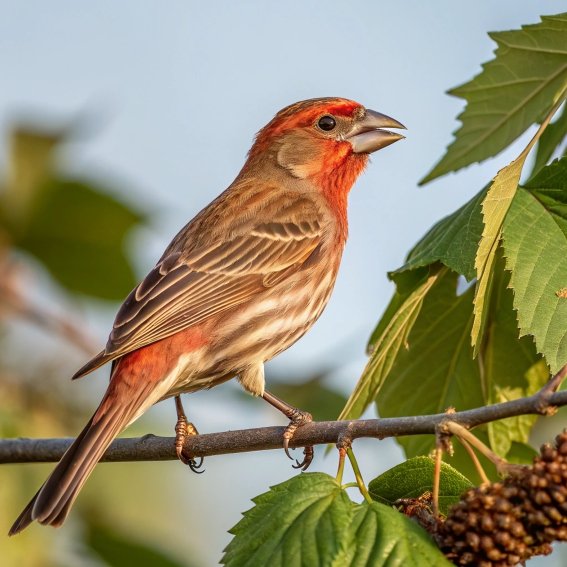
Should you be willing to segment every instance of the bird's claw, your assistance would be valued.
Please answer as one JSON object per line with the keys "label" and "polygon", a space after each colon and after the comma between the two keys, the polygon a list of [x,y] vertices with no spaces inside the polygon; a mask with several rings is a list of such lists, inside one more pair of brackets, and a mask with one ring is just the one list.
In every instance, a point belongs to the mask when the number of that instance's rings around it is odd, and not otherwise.
{"label": "bird's claw", "polygon": [[196,428],[192,423],[188,422],[184,414],[180,414],[175,427],[176,438],[175,436],[175,443],[176,453],[179,460],[190,468],[192,472],[200,474],[206,471],[202,470],[198,470],[202,467],[204,460],[201,456],[198,462],[197,462],[194,457],[186,457],[183,453],[184,445],[186,437],[199,434]]}
{"label": "bird's claw", "polygon": [[296,464],[292,465],[293,469],[298,469],[304,472],[309,467],[314,457],[314,451],[313,446],[306,446],[304,449],[304,457],[302,461],[296,460]]}
{"label": "bird's claw", "polygon": [[188,462],[184,463],[186,464],[190,467],[191,471],[197,474],[201,474],[205,472],[205,469],[201,470],[200,470],[204,462],[204,458],[200,457],[198,463],[194,458],[190,458]]}
{"label": "bird's claw", "polygon": [[284,432],[283,437],[283,446],[286,456],[291,460],[295,460],[295,464],[291,467],[305,471],[310,465],[314,456],[314,451],[313,446],[306,446],[304,449],[304,457],[302,461],[300,461],[291,456],[289,450],[289,442],[293,437],[296,430],[300,427],[312,421],[312,416],[308,412],[304,412],[295,408],[293,414],[289,416],[291,420]]}

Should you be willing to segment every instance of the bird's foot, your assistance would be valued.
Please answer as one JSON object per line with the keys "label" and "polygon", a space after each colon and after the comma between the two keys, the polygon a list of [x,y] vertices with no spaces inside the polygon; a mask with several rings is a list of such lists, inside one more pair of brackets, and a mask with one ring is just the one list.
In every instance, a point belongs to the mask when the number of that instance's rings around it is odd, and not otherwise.
{"label": "bird's foot", "polygon": [[[291,420],[284,432],[283,437],[283,445],[286,455],[292,460],[294,460],[289,451],[289,444],[295,433],[298,428],[312,421],[312,416],[310,413],[295,408],[287,414],[286,414]],[[304,471],[310,466],[314,456],[314,451],[313,446],[306,446],[303,453],[304,457],[301,462],[296,459],[296,464],[293,465],[294,468]]]}
{"label": "bird's foot", "polygon": [[176,395],[175,399],[177,415],[177,421],[175,427],[175,447],[177,456],[179,460],[190,468],[195,473],[201,473],[205,470],[200,470],[203,464],[204,459],[201,457],[198,461],[193,457],[187,457],[183,452],[185,441],[188,436],[198,435],[198,432],[196,428],[192,423],[188,421],[184,412],[180,397]]}
{"label": "bird's foot", "polygon": [[[283,413],[290,421],[283,434],[283,446],[286,454],[292,461],[293,459],[289,452],[289,444],[293,437],[296,430],[300,427],[308,423],[313,421],[311,414],[296,408],[267,391],[262,394],[263,399],[271,405]],[[293,467],[305,471],[310,465],[313,459],[314,453],[313,445],[304,447],[304,457],[301,462],[298,459]]]}

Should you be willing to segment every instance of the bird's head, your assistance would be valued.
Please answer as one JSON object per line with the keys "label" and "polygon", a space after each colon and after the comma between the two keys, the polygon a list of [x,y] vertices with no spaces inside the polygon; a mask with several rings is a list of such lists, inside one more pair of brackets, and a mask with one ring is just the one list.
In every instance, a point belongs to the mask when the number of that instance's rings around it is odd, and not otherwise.
{"label": "bird's head", "polygon": [[298,102],[283,109],[258,133],[249,155],[249,163],[266,160],[274,162],[293,177],[310,181],[333,201],[346,203],[346,197],[358,175],[362,172],[368,161],[368,155],[405,137],[398,133],[392,132],[384,128],[406,128],[399,122],[383,114],[367,109],[359,103],[344,98],[318,98]]}

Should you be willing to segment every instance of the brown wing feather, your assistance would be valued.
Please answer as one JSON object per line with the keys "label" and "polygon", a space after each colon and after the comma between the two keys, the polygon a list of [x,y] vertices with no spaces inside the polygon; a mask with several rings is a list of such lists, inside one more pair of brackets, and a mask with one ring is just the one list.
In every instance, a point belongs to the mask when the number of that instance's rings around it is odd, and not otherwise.
{"label": "brown wing feather", "polygon": [[[319,220],[319,209],[314,203],[302,197],[291,198],[286,194],[285,200],[274,212],[275,221],[267,223],[249,221],[240,225],[236,231],[225,230],[223,234],[232,234],[229,240],[214,238],[204,245],[203,231],[208,227],[199,216],[185,228],[186,235],[178,235],[160,262],[130,294],[119,311],[105,349],[76,373],[75,379],[118,357],[195,325],[214,315],[243,303],[267,288],[275,285],[296,271],[321,243],[322,229]],[[191,247],[190,237],[198,229],[199,245]],[[278,206],[272,198],[269,205]],[[210,218],[214,219],[219,215],[211,213]],[[213,224],[210,232],[215,232]],[[193,226],[196,220],[199,226]]]}

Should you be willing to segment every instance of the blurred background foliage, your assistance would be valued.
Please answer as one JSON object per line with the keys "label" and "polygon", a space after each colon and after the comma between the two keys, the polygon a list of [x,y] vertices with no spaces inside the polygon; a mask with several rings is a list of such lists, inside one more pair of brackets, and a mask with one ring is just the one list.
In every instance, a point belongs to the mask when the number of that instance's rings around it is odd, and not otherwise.
{"label": "blurred background foliage", "polygon": [[[83,299],[120,300],[134,286],[136,279],[127,240],[134,228],[148,221],[145,214],[116,197],[117,191],[103,186],[95,179],[67,176],[61,164],[61,153],[71,130],[48,131],[24,124],[15,126],[9,134],[8,169],[3,173],[0,194],[0,314],[0,394],[3,410],[0,414],[0,434],[4,437],[29,436],[58,437],[81,427],[93,407],[76,396],[60,376],[69,373],[72,361],[93,354],[98,346],[84,330],[84,322],[60,313],[78,313]],[[93,565],[125,565],[132,560],[141,565],[140,557],[145,557],[146,565],[179,565],[134,533],[122,533],[96,519],[109,501],[108,490],[86,496],[70,528],[78,535],[69,554],[92,560]],[[13,517],[42,481],[51,466],[3,467],[0,488],[3,518]],[[53,547],[51,530],[38,530],[20,537],[2,553],[2,564],[7,565],[38,566],[59,564],[61,551]],[[148,507],[160,496],[150,491],[143,472],[135,486],[144,491]],[[124,490],[123,506],[127,506],[129,490]],[[61,303],[52,301],[54,294]]]}

